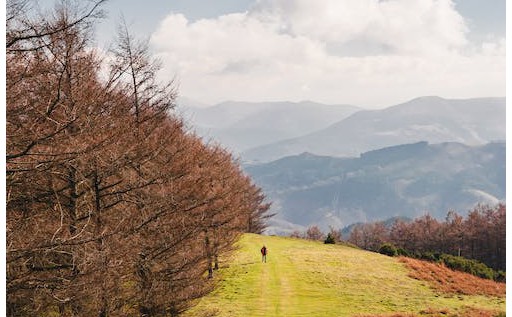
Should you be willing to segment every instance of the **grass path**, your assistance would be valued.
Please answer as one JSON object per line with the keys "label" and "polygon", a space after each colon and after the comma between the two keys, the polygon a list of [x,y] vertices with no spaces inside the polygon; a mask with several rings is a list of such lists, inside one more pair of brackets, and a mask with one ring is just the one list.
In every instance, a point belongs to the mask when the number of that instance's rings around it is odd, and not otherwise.
{"label": "grass path", "polygon": [[[188,315],[193,316],[215,311],[220,316],[354,316],[360,314],[383,314],[395,312],[405,312],[418,313],[427,309],[447,309],[453,313],[460,313],[468,307],[501,311],[505,311],[505,299],[480,296],[439,295],[424,282],[408,277],[408,270],[394,258],[339,245],[325,245],[321,243],[287,238],[263,236],[250,234],[243,236],[239,244],[240,248],[229,263],[223,263],[219,272],[219,284],[215,292],[204,298]],[[267,263],[261,263],[260,247],[265,244],[268,249]]]}

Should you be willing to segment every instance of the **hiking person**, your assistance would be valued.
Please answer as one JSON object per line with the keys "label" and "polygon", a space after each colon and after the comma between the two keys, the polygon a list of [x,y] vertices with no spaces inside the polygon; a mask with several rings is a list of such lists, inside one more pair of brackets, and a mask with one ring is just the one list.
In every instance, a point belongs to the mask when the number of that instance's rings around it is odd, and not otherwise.
{"label": "hiking person", "polygon": [[267,249],[265,245],[261,248],[262,259],[262,263],[263,262],[267,263],[266,262]]}

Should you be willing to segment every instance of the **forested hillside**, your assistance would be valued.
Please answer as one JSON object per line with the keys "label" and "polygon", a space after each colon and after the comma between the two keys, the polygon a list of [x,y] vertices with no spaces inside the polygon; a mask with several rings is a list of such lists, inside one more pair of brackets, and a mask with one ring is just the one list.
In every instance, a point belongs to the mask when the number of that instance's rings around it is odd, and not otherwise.
{"label": "forested hillside", "polygon": [[505,175],[506,165],[505,158],[506,146],[504,142],[497,142],[479,146],[470,146],[459,143],[430,144],[425,141],[412,144],[405,144],[362,153],[359,157],[343,158],[319,156],[308,153],[285,158],[265,164],[244,166],[246,170],[263,189],[274,202],[272,206],[273,211],[278,213],[269,228],[276,232],[291,232],[295,229],[303,229],[296,225],[308,226],[316,223],[325,231],[330,225],[340,229],[356,222],[382,221],[395,216],[413,218],[429,213],[435,219],[443,219],[449,210],[454,210],[464,216],[478,203],[494,205],[505,199]]}
{"label": "forested hillside", "polygon": [[444,253],[463,257],[480,261],[496,270],[506,270],[506,207],[503,203],[495,206],[487,206],[481,205],[476,207],[468,213],[467,217],[463,217],[454,211],[449,211],[444,221],[437,220],[429,215],[423,216],[409,222],[398,220],[388,227],[382,222],[376,222],[354,225],[348,240],[352,243],[367,250],[378,251],[384,243],[390,243],[394,246],[403,250],[403,252],[412,255],[429,253],[433,256]]}
{"label": "forested hillside", "polygon": [[228,152],[217,146],[203,144],[199,138],[185,131],[181,119],[172,114],[177,91],[175,82],[161,84],[155,79],[159,64],[149,55],[146,45],[130,36],[126,26],[122,25],[117,44],[106,58],[92,48],[92,28],[100,15],[99,7],[105,1],[87,2],[62,2],[54,11],[37,14],[26,0],[8,0],[7,5],[6,58],[7,69],[6,96],[7,118],[6,175],[6,288],[7,316],[177,316],[191,305],[192,301],[212,290],[211,278],[219,256],[229,253],[241,232],[261,232],[268,207],[261,192],[241,170]]}

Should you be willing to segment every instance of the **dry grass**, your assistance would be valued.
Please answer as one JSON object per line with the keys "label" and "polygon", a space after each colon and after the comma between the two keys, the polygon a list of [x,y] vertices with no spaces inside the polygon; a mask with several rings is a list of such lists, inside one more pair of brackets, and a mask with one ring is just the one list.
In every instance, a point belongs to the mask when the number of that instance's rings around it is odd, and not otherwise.
{"label": "dry grass", "polygon": [[505,314],[504,313],[500,313],[495,311],[491,311],[474,308],[469,308],[464,312],[464,316],[467,317],[488,317],[505,316]]}
{"label": "dry grass", "polygon": [[486,310],[470,307],[469,307],[461,313],[457,313],[451,312],[447,309],[429,309],[422,311],[418,314],[404,313],[383,314],[373,315],[357,315],[357,317],[492,317],[501,316],[499,312]]}
{"label": "dry grass", "polygon": [[392,314],[386,314],[370,315],[364,314],[366,315],[356,315],[356,317],[415,317],[419,316],[411,313],[394,313]]}
{"label": "dry grass", "polygon": [[490,280],[480,278],[470,274],[452,270],[443,265],[409,258],[403,257],[399,260],[406,264],[411,270],[410,276],[416,279],[429,282],[434,289],[441,292],[451,294],[476,295],[480,295],[500,297],[505,297],[506,287],[505,283],[500,283]]}

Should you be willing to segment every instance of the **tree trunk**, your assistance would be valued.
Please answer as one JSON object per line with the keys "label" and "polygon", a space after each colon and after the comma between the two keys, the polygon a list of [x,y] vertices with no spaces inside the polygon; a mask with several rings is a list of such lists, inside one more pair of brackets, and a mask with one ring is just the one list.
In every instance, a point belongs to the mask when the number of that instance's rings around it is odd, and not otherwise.
{"label": "tree trunk", "polygon": [[215,254],[214,259],[214,270],[218,270],[219,269],[218,256],[219,255]]}
{"label": "tree trunk", "polygon": [[101,213],[101,199],[100,180],[96,171],[93,176],[93,185],[95,196],[95,213],[94,217],[96,241],[98,254],[99,258],[98,262],[100,269],[97,271],[100,272],[100,284],[101,282],[100,293],[98,315],[100,317],[104,317],[108,316],[108,309],[107,280],[108,259],[107,258],[104,247],[105,242],[102,236],[103,232],[103,221]]}
{"label": "tree trunk", "polygon": [[208,236],[209,235],[206,235],[205,240],[205,248],[207,260],[208,279],[209,278],[213,278],[212,256],[212,255],[210,243]]}

